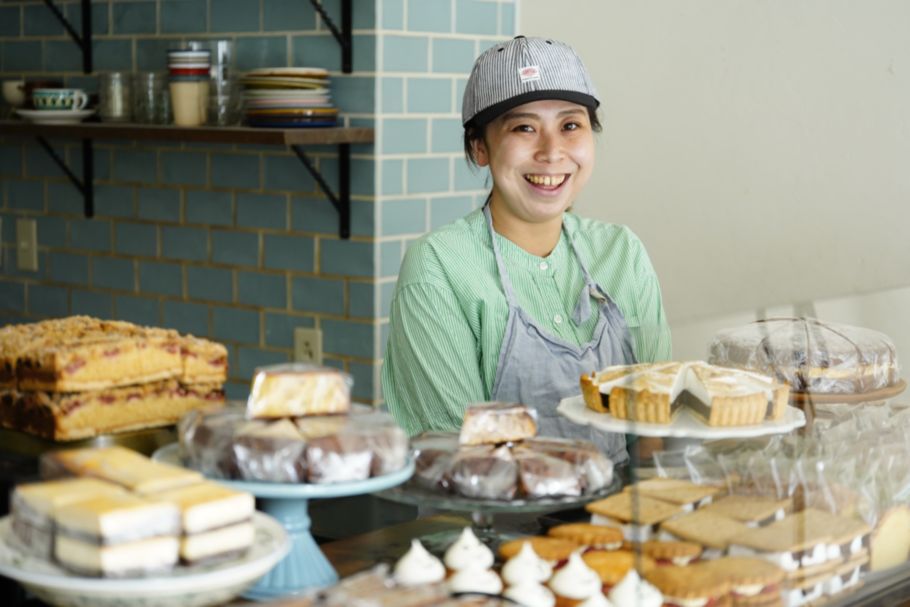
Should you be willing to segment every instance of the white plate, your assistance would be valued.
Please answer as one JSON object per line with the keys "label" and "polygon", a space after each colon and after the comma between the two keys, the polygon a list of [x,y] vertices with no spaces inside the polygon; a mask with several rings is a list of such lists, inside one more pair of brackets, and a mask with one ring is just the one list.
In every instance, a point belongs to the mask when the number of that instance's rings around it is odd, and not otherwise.
{"label": "white plate", "polygon": [[272,77],[270,76],[285,77],[324,77],[328,75],[328,70],[323,68],[305,67],[273,67],[269,68],[263,68],[255,69],[245,73],[244,76],[252,76],[256,77],[261,76]]}
{"label": "white plate", "polygon": [[244,556],[221,563],[191,567],[178,567],[169,574],[150,577],[123,579],[108,579],[77,576],[44,559],[26,554],[21,548],[11,529],[10,517],[0,518],[0,574],[15,580],[48,604],[70,607],[200,607],[225,603],[240,594],[276,565],[289,551],[290,543],[287,533],[278,521],[257,511],[253,518],[255,533],[254,545]]}
{"label": "white plate", "polygon": [[684,408],[669,425],[627,421],[615,418],[608,413],[600,413],[587,408],[581,395],[563,399],[556,409],[561,415],[578,424],[587,425],[606,432],[622,433],[653,437],[684,437],[712,439],[746,437],[751,437],[788,432],[794,429],[804,426],[806,422],[804,413],[795,407],[787,406],[782,420],[766,422],[761,425],[729,427],[709,427],[694,417]]}
{"label": "white plate", "polygon": [[95,113],[96,109],[70,110],[35,110],[17,109],[17,113],[28,121],[38,124],[73,124],[78,123]]}

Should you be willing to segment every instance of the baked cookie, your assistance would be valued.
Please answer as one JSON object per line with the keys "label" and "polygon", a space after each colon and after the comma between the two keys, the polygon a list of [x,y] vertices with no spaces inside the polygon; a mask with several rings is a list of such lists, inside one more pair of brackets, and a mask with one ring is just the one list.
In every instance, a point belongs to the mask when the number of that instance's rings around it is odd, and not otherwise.
{"label": "baked cookie", "polygon": [[577,543],[563,538],[539,536],[528,536],[505,542],[499,546],[498,553],[503,560],[507,560],[517,555],[525,542],[529,542],[535,553],[543,559],[549,561],[559,561],[567,559],[575,551],[579,548]]}
{"label": "baked cookie", "polygon": [[548,530],[548,536],[571,540],[579,545],[606,550],[614,550],[620,548],[623,542],[623,534],[621,529],[605,525],[597,525],[589,523],[568,523],[553,527]]}
{"label": "baked cookie", "polygon": [[615,550],[611,551],[601,550],[593,550],[583,553],[582,558],[588,566],[597,572],[605,586],[612,586],[618,584],[633,568],[643,574],[658,566],[650,556],[627,550]]}

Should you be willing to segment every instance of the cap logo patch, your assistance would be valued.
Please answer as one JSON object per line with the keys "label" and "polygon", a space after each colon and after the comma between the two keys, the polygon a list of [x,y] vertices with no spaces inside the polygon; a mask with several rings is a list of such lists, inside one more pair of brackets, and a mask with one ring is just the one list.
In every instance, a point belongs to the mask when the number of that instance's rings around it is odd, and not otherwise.
{"label": "cap logo patch", "polygon": [[527,66],[519,69],[519,76],[522,83],[540,80],[541,78],[540,70],[539,66]]}

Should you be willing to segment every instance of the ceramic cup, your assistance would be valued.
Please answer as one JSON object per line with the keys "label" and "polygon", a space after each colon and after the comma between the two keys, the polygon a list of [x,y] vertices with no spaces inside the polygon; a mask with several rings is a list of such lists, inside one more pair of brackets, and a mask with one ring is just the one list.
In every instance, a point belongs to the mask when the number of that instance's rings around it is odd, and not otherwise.
{"label": "ceramic cup", "polygon": [[2,91],[3,97],[7,104],[15,108],[22,107],[25,103],[25,81],[20,79],[21,80],[7,80],[2,83]]}
{"label": "ceramic cup", "polygon": [[85,92],[79,89],[39,88],[32,91],[32,100],[36,109],[41,110],[69,110],[74,111],[84,109],[88,101],[88,97]]}

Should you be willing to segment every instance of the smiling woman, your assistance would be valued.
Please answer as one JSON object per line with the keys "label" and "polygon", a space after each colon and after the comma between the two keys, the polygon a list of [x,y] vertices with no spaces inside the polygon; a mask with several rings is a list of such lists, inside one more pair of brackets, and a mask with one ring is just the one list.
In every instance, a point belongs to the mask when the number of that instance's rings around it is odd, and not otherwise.
{"label": "smiling woman", "polygon": [[624,437],[574,425],[555,413],[560,399],[580,393],[579,375],[613,364],[669,359],[670,337],[662,306],[658,282],[642,243],[627,227],[580,218],[569,212],[595,168],[594,134],[600,127],[596,112],[599,102],[587,70],[571,47],[555,40],[519,37],[486,50],[475,63],[464,94],[463,115],[467,161],[489,169],[493,187],[483,208],[422,238],[409,249],[402,266],[391,311],[391,330],[383,371],[383,394],[394,417],[410,433],[459,428],[468,404],[492,400],[521,402],[536,409],[540,434],[592,440],[617,463],[627,459]]}

